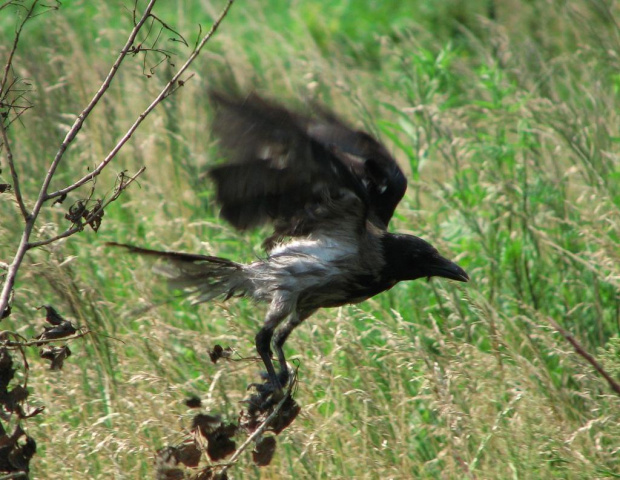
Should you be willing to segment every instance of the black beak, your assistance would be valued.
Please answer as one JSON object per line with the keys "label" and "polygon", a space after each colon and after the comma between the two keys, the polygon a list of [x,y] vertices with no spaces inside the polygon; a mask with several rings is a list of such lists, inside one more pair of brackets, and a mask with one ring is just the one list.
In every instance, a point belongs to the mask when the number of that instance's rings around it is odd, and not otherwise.
{"label": "black beak", "polygon": [[430,268],[430,273],[429,277],[434,276],[442,277],[462,282],[469,282],[469,275],[457,264],[439,255],[434,264]]}

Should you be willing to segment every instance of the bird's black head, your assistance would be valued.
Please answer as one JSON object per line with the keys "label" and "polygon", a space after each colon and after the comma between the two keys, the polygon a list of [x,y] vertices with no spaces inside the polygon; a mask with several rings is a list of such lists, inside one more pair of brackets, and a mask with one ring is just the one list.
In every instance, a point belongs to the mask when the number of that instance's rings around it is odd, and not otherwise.
{"label": "bird's black head", "polygon": [[382,237],[385,261],[384,276],[398,281],[407,280],[414,280],[420,278],[437,276],[463,282],[467,282],[469,278],[468,274],[458,265],[440,255],[436,248],[421,238],[410,235],[396,235],[388,233]]}

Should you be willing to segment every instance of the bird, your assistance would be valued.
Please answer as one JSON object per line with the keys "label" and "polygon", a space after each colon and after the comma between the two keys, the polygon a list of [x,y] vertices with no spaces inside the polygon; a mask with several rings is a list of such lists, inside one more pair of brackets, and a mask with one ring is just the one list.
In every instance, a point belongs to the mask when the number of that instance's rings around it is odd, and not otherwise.
{"label": "bird", "polygon": [[[470,277],[458,264],[442,256],[434,246],[420,237],[388,231],[390,221],[407,188],[407,180],[402,170],[384,145],[370,134],[351,127],[323,105],[313,104],[308,112],[299,113],[255,93],[243,95],[211,91],[209,95],[215,111],[212,129],[225,161],[210,168],[206,174],[215,185],[215,199],[221,208],[220,216],[241,232],[266,225],[274,229],[263,243],[266,256],[246,264],[214,256],[157,250],[115,243],[135,253],[160,259],[153,269],[166,278],[171,288],[183,290],[194,304],[218,298],[246,297],[268,304],[263,324],[255,337],[255,347],[266,369],[265,383],[261,390],[266,397],[282,391],[292,377],[282,348],[293,330],[319,309],[358,303],[390,289],[400,282],[435,276],[466,283]],[[274,351],[280,368],[276,371],[272,357]]]}

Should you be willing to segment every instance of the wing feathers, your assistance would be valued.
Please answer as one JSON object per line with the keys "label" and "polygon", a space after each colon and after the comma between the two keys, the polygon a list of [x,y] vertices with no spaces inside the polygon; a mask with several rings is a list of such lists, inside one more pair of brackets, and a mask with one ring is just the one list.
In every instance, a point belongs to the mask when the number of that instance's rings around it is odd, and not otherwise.
{"label": "wing feathers", "polygon": [[[385,229],[406,188],[406,182],[401,170],[385,148],[368,134],[349,129],[332,114],[323,109],[314,117],[304,117],[254,95],[241,99],[212,92],[211,97],[217,108],[213,131],[218,136],[228,162],[210,169],[210,175],[216,184],[218,201],[222,207],[222,216],[238,229],[246,229],[270,222],[276,227],[274,237],[304,235],[321,228],[322,222],[331,226],[341,223],[347,231],[353,223],[357,228],[363,227],[368,219],[380,228]],[[341,217],[344,211],[348,212],[347,218]]]}

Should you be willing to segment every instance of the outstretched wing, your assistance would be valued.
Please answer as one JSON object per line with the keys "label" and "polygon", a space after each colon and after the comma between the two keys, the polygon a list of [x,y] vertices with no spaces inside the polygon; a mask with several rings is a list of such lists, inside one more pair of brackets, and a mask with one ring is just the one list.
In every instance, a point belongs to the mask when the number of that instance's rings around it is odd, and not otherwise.
{"label": "outstretched wing", "polygon": [[273,221],[275,229],[274,237],[305,235],[318,229],[337,228],[341,229],[364,228],[367,219],[382,229],[386,227],[398,202],[402,197],[406,188],[406,181],[400,169],[384,147],[367,134],[351,130],[331,114],[322,109],[316,117],[304,117],[254,95],[239,99],[212,92],[211,96],[217,108],[214,130],[229,161],[210,170],[210,175],[217,187],[217,199],[222,208],[221,215],[235,227],[241,230]]}
{"label": "outstretched wing", "polygon": [[320,106],[315,105],[316,119],[311,121],[308,130],[309,135],[322,144],[331,148],[364,185],[369,205],[369,220],[381,228],[386,229],[392,217],[396,207],[406,192],[407,184],[406,178],[395,160],[381,143],[365,132],[352,130],[331,112]]}

